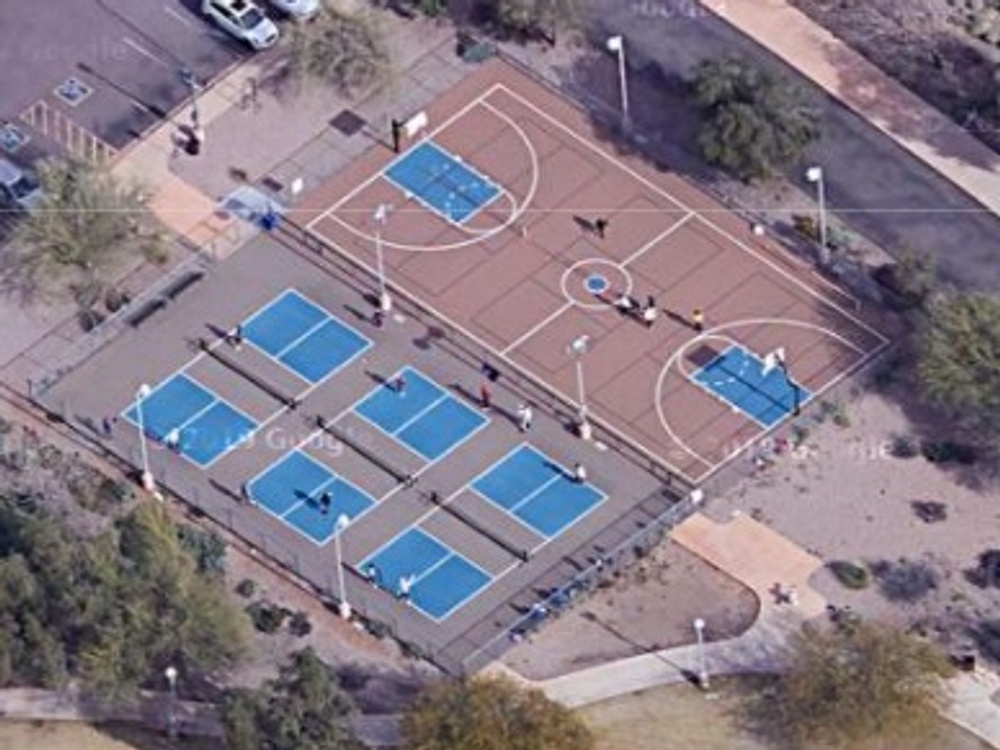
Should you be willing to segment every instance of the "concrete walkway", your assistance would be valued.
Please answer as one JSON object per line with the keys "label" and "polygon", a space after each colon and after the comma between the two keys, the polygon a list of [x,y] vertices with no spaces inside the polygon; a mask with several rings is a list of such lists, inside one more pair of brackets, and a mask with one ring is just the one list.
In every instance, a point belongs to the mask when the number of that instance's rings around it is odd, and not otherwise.
{"label": "concrete walkway", "polygon": [[[809,580],[823,562],[765,525],[741,514],[721,525],[697,513],[673,530],[672,539],[750,588],[760,600],[760,615],[752,627],[737,638],[705,644],[703,662],[696,645],[677,647],[614,661],[543,681],[529,681],[500,662],[489,666],[485,672],[508,677],[525,686],[542,690],[550,698],[575,708],[642,690],[694,681],[703,670],[710,676],[781,672],[786,662],[786,642],[806,622],[824,614],[827,601],[810,587]],[[1000,679],[992,672],[981,670],[971,674],[962,674],[950,682],[954,698],[946,714],[948,719],[1000,748]],[[778,582],[786,592],[792,586],[796,592],[795,603],[779,603],[775,587]],[[711,639],[711,623],[706,624],[706,635]]]}
{"label": "concrete walkway", "polygon": [[826,30],[783,0],[703,0],[702,5],[786,62],[905,149],[995,213],[1000,215],[1000,156],[942,113],[889,76]]}

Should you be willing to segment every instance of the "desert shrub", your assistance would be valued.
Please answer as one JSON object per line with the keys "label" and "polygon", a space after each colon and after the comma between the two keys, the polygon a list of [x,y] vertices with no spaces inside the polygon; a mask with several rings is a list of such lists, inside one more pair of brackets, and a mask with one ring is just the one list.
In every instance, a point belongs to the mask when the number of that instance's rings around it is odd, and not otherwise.
{"label": "desert shrub", "polygon": [[289,632],[296,637],[303,637],[309,634],[313,630],[307,613],[303,611],[296,611],[291,616],[288,624]]}
{"label": "desert shrub", "polygon": [[921,454],[929,461],[935,463],[956,463],[962,465],[973,465],[977,458],[975,449],[971,446],[948,440],[940,441],[925,441],[921,446]]}
{"label": "desert shrub", "polygon": [[848,561],[840,560],[842,561],[833,561],[828,564],[828,568],[841,584],[847,588],[857,590],[866,589],[871,583],[871,573],[866,565],[860,562]]}
{"label": "desert shrub", "polygon": [[235,592],[239,595],[245,598],[250,598],[255,594],[257,587],[256,582],[248,578],[240,581],[235,588]]}
{"label": "desert shrub", "polygon": [[284,608],[267,601],[253,602],[246,610],[256,630],[266,634],[276,633],[282,626],[288,613]]}
{"label": "desert shrub", "polygon": [[910,435],[895,435],[891,437],[890,448],[891,454],[895,457],[905,459],[913,458],[919,455],[921,451],[919,441],[914,437]]}
{"label": "desert shrub", "polygon": [[926,523],[933,523],[942,522],[948,519],[947,507],[945,504],[937,501],[912,501],[911,506],[916,516]]}
{"label": "desert shrub", "polygon": [[937,588],[940,577],[936,570],[925,562],[902,559],[897,562],[881,561],[872,566],[872,572],[878,582],[881,593],[891,601],[909,603],[918,601]]}

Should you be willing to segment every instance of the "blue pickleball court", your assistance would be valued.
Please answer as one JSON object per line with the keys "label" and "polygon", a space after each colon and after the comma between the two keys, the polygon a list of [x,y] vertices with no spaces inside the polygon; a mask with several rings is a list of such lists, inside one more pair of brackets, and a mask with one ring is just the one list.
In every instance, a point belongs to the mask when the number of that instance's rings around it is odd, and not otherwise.
{"label": "blue pickleball court", "polygon": [[562,467],[532,446],[523,444],[471,482],[471,486],[478,494],[518,519],[545,539],[555,538],[593,510],[607,497],[604,493],[589,483],[579,483]]}
{"label": "blue pickleball court", "polygon": [[491,582],[492,576],[427,532],[414,527],[409,529],[366,558],[357,567],[361,573],[374,579],[375,584],[395,595],[400,596],[402,581],[407,578],[411,581],[409,603],[436,621],[444,620]]}
{"label": "blue pickleball court", "polygon": [[122,416],[156,440],[163,443],[172,432],[178,435],[176,451],[204,469],[248,437],[258,428],[256,422],[186,374],[181,373],[173,376],[150,391],[146,397],[131,404]]}
{"label": "blue pickleball court", "polygon": [[438,461],[488,423],[487,417],[456,398],[432,380],[409,366],[400,373],[405,381],[405,387],[401,392],[394,386],[395,376],[373,390],[353,408],[356,413],[428,461]]}
{"label": "blue pickleball court", "polygon": [[269,355],[310,383],[317,383],[332,375],[370,347],[372,342],[296,290],[287,290],[253,314],[241,324],[244,339]]}
{"label": "blue pickleball court", "polygon": [[752,419],[765,428],[771,427],[795,412],[797,405],[800,409],[812,395],[808,389],[792,380],[781,366],[766,370],[763,360],[741,346],[732,345],[694,373],[691,378],[702,387]]}
{"label": "blue pickleball court", "polygon": [[[375,504],[372,498],[313,458],[299,450],[293,450],[247,483],[246,491],[250,499],[319,545],[328,543],[336,532],[337,519],[344,515],[351,522]],[[321,500],[328,493],[331,504],[325,510]]]}
{"label": "blue pickleball court", "polygon": [[464,223],[499,196],[502,191],[495,184],[431,141],[425,141],[405,154],[386,170],[385,176],[404,192],[411,194],[447,220],[459,224]]}

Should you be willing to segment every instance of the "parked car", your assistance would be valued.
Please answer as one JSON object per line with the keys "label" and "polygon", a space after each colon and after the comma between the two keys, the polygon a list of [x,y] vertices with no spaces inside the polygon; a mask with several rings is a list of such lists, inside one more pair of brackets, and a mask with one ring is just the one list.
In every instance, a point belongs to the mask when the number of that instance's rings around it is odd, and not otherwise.
{"label": "parked car", "polygon": [[252,0],[203,0],[202,9],[204,14],[210,17],[221,27],[233,36],[246,42],[257,51],[274,46],[279,37],[279,29]]}
{"label": "parked car", "polygon": [[296,21],[307,21],[317,16],[321,9],[320,0],[270,0],[271,4],[279,11],[286,16],[291,18]]}
{"label": "parked car", "polygon": [[0,202],[7,206],[14,206],[24,210],[29,211],[37,207],[42,197],[42,190],[37,180],[33,174],[4,159],[0,159]]}

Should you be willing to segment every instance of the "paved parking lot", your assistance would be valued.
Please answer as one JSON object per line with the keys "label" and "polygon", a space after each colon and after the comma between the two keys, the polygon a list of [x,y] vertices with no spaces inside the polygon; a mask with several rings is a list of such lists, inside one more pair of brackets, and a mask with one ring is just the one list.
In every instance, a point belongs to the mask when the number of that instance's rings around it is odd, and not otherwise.
{"label": "paved parking lot", "polygon": [[[71,2],[47,2],[24,5],[6,3],[0,10],[0,57],[5,79],[0,87],[0,121],[13,123],[31,136],[31,143],[17,151],[15,159],[27,162],[72,140],[112,155],[175,109],[189,93],[180,71],[191,70],[198,81],[207,82],[251,52],[203,19],[199,0],[75,0]],[[54,91],[72,77],[89,89],[76,105],[61,100]]]}

